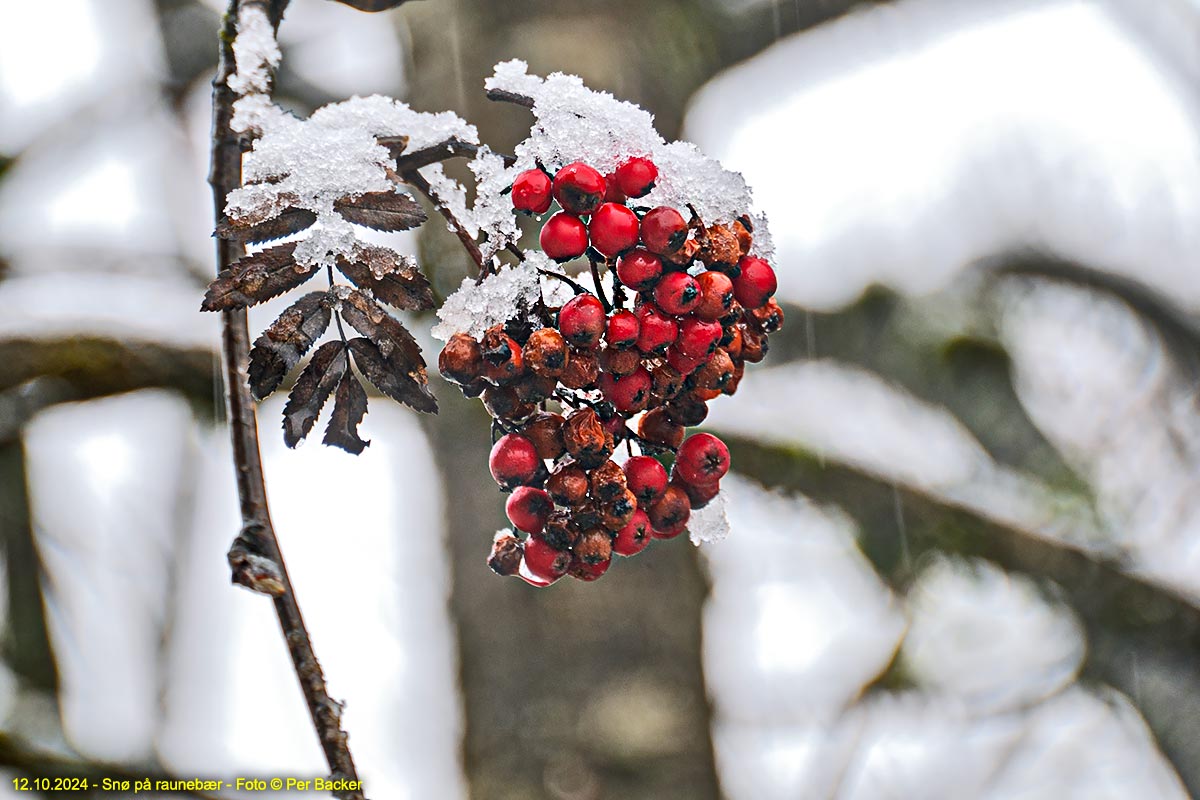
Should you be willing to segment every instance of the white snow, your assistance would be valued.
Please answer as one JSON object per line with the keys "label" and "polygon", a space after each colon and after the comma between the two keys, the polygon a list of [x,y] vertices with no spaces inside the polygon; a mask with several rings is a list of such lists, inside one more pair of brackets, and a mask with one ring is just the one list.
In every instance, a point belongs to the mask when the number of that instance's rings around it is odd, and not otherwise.
{"label": "white snow", "polygon": [[692,511],[688,524],[689,537],[694,545],[713,544],[720,542],[729,534],[731,527],[727,512],[727,493],[723,490],[703,508]]}
{"label": "white snow", "polygon": [[528,258],[515,266],[501,268],[476,285],[475,278],[464,278],[460,288],[448,297],[437,312],[440,321],[431,332],[435,338],[446,341],[456,332],[464,332],[478,339],[490,327],[513,319],[519,306],[531,309],[540,297],[541,290],[540,277],[537,272],[537,258]]}
{"label": "white snow", "polygon": [[243,5],[239,10],[236,37],[233,44],[236,72],[227,79],[228,86],[240,95],[268,92],[270,88],[271,74],[280,62],[281,52],[275,39],[275,33],[266,12],[259,6]]}

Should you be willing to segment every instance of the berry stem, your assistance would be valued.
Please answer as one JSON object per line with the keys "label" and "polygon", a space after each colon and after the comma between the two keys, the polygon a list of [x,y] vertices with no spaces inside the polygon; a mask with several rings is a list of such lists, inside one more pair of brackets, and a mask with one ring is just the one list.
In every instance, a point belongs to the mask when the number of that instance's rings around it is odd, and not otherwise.
{"label": "berry stem", "polygon": [[573,289],[577,295],[587,293],[587,290],[581,285],[566,275],[541,268],[537,272],[542,275],[555,278],[565,283]]}
{"label": "berry stem", "polygon": [[486,264],[481,251],[475,240],[453,213],[443,202],[429,183],[416,169],[401,173],[402,180],[420,191],[432,203],[451,226],[465,249],[477,267],[477,281],[480,282],[491,273],[490,265]]}
{"label": "berry stem", "polygon": [[[272,596],[276,614],[317,735],[332,775],[358,783],[358,775],[341,722],[341,707],[328,693],[324,675],[307,630],[270,516],[258,436],[256,406],[250,393],[246,368],[250,344],[246,310],[240,309],[222,312],[222,344],[236,482],[240,501],[242,528],[227,555],[233,582]],[[229,192],[242,185],[242,141],[230,128],[237,96],[227,84],[236,67],[232,47],[241,10],[258,5],[277,27],[288,2],[281,0],[230,0],[220,35],[218,68],[213,83],[213,120],[209,182],[212,187],[215,217],[221,219]],[[217,272],[228,269],[245,251],[241,242],[217,239]],[[362,790],[335,792],[342,799],[364,800]]]}
{"label": "berry stem", "polygon": [[601,283],[598,265],[598,261],[589,254],[589,263],[595,286],[596,294],[602,302],[606,314],[611,312],[613,308],[604,291]]}

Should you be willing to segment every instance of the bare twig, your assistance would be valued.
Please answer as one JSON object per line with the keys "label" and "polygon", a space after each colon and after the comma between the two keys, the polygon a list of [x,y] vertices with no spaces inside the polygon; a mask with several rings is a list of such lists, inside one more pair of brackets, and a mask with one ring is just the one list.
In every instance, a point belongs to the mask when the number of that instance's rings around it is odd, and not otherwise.
{"label": "bare twig", "polygon": [[451,226],[462,244],[477,267],[479,280],[490,273],[490,266],[486,265],[480,249],[475,240],[453,213],[444,203],[429,183],[416,169],[401,174],[402,180],[416,188],[424,194]]}
{"label": "bare twig", "polygon": [[[234,582],[273,596],[276,613],[319,740],[334,779],[359,780],[341,723],[341,705],[330,697],[273,529],[266,497],[258,435],[255,405],[249,390],[246,370],[250,341],[245,310],[222,313],[222,337],[232,442],[243,527],[228,555]],[[232,48],[239,10],[258,4],[278,26],[287,0],[230,0],[221,35],[218,69],[213,82],[213,139],[210,177],[216,218],[220,220],[228,193],[242,184],[240,140],[231,129],[235,94],[226,83],[235,68]],[[227,268],[245,252],[240,242],[217,240],[217,271]],[[364,800],[362,790],[334,792],[338,798]],[[257,720],[269,732],[273,721]]]}
{"label": "bare twig", "polygon": [[[474,156],[478,154],[480,146],[454,137],[433,145],[410,152],[403,152],[402,148],[394,146],[392,142],[385,139],[379,141],[391,150],[396,161],[396,172],[403,173],[411,171],[458,156]],[[506,167],[511,166],[517,160],[511,155],[497,153],[503,160]]]}
{"label": "bare twig", "polygon": [[535,103],[534,99],[531,97],[500,89],[489,89],[486,93],[487,99],[499,102],[506,102],[521,106],[531,110]]}

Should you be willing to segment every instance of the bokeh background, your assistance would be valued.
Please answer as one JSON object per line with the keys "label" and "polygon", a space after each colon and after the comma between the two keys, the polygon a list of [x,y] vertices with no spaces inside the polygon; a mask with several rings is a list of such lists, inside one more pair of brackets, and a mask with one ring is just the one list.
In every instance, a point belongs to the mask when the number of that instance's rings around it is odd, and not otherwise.
{"label": "bokeh background", "polygon": [[[524,58],[535,72],[566,71],[652,110],[665,137],[686,137],[746,176],[773,225],[787,326],[735,397],[715,402],[706,427],[730,439],[737,477],[728,481],[732,536],[698,551],[682,540],[658,544],[594,584],[563,583],[543,592],[489,574],[483,560],[504,508],[485,466],[490,439],[483,409],[436,380],[442,414],[428,419],[374,398],[363,429],[373,444],[360,458],[314,444],[288,452],[277,429],[281,399],[261,408],[268,488],[283,551],[372,798],[848,800],[1183,798],[1200,794],[1200,280],[1200,3],[1195,0],[610,0],[588,2],[423,0],[374,16],[325,0],[293,0],[281,30],[280,101],[301,113],[351,94],[392,93],[422,110],[455,109],[500,151],[524,137],[527,112],[485,101],[481,83],[498,60]],[[214,319],[196,311],[214,264],[206,167],[219,0],[0,0],[0,613],[0,797],[16,777],[322,775],[323,763],[269,603],[229,584],[224,554],[238,526]],[[391,241],[419,258],[443,296],[470,268],[455,239],[437,222]],[[281,309],[271,303],[251,313],[257,331]]]}

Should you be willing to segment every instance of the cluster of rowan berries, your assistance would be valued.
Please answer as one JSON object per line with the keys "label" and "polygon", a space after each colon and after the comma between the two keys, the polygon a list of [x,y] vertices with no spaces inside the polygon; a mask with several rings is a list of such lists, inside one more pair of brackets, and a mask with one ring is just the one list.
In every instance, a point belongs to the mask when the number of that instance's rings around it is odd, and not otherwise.
{"label": "cluster of rowan berries", "polygon": [[[708,400],[737,391],[746,364],[760,361],[766,353],[768,335],[781,327],[784,314],[773,298],[777,276],[765,260],[749,254],[753,232],[749,219],[705,226],[693,209],[689,221],[671,207],[640,208],[627,203],[650,192],[659,173],[649,158],[631,158],[607,176],[579,161],[563,167],[552,177],[540,168],[522,172],[510,192],[515,210],[543,215],[556,200],[561,208],[542,225],[539,244],[546,255],[560,263],[583,255],[616,271],[611,304],[599,285],[594,293],[582,289],[559,309],[539,308],[543,328],[517,317],[487,330],[480,340],[461,332],[452,336],[439,356],[439,369],[469,396],[479,396],[503,435],[495,442],[489,459],[492,476],[509,495],[505,510],[514,527],[528,537],[498,533],[488,563],[499,574],[516,576],[543,587],[566,575],[594,581],[608,570],[613,554],[635,556],[654,538],[673,538],[685,531],[691,511],[713,501],[729,465],[729,450],[718,437],[703,432],[685,438],[685,429],[705,420]],[[624,441],[632,454],[621,467],[613,459],[615,448]],[[546,409],[550,400],[564,413]]]}

